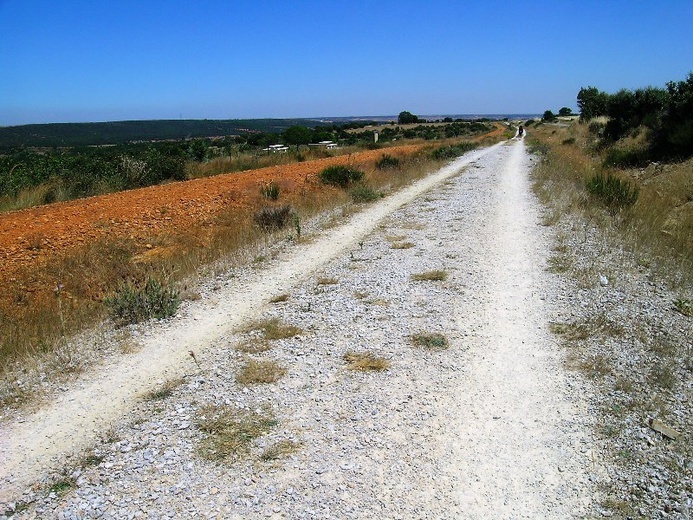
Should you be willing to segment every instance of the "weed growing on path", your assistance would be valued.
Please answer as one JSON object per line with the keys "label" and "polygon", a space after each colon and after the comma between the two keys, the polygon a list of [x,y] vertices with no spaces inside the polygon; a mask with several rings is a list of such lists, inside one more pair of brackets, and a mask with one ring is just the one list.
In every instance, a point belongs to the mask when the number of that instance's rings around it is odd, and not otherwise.
{"label": "weed growing on path", "polygon": [[431,270],[433,271],[428,271],[411,275],[411,279],[415,281],[445,281],[448,277],[448,272],[441,270]]}
{"label": "weed growing on path", "polygon": [[351,370],[366,371],[380,371],[387,370],[390,365],[389,361],[383,358],[375,356],[373,353],[367,352],[356,353],[350,351],[344,354],[343,359],[347,364],[347,368]]}
{"label": "weed growing on path", "polygon": [[236,378],[237,382],[242,385],[259,384],[264,384],[276,382],[286,374],[287,370],[275,361],[266,361],[248,360],[244,366],[240,370]]}
{"label": "weed growing on path", "polygon": [[272,318],[266,320],[252,323],[244,329],[247,332],[258,330],[262,332],[264,339],[269,340],[287,339],[299,335],[302,331],[300,328],[292,325],[287,325],[277,318]]}
{"label": "weed growing on path", "polygon": [[411,340],[414,345],[429,350],[444,350],[449,348],[449,343],[446,337],[439,333],[425,333],[418,333],[411,336]]}
{"label": "weed growing on path", "polygon": [[264,450],[260,456],[260,460],[267,462],[278,460],[294,453],[300,449],[301,444],[288,440],[283,440],[275,443]]}
{"label": "weed growing on path", "polygon": [[215,461],[236,461],[249,454],[252,441],[268,432],[279,423],[270,412],[260,412],[242,409],[229,406],[208,405],[200,409],[196,427],[207,436],[199,443],[198,452],[205,459]]}

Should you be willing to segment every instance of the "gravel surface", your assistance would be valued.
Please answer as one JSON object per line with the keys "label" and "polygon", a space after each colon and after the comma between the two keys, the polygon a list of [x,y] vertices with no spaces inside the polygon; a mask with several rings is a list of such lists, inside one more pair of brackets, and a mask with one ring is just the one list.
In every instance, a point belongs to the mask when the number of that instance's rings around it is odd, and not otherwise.
{"label": "gravel surface", "polygon": [[[110,422],[86,408],[85,415],[99,418],[91,439],[63,463],[64,470],[50,473],[0,507],[12,518],[579,518],[598,513],[599,489],[610,477],[601,464],[601,446],[592,436],[596,411],[592,384],[579,373],[564,370],[564,354],[548,324],[564,321],[574,303],[569,282],[546,271],[552,229],[540,226],[540,212],[528,186],[531,161],[522,141],[512,141],[459,159],[435,179],[439,183],[410,201],[393,194],[353,219],[351,228],[335,228],[313,242],[287,248],[258,265],[232,271],[210,283],[200,301],[188,305],[180,318],[142,332],[144,347],[126,367],[111,365],[111,375],[126,387],[128,379],[142,377],[141,394],[173,380],[170,395],[124,399],[122,408],[104,400],[90,406],[111,408],[123,418]],[[237,456],[211,461],[205,419],[226,408],[239,418],[253,414],[266,418],[264,432]],[[275,362],[287,372],[275,383],[242,385],[235,379],[249,360]],[[267,340],[248,322],[273,318],[300,329],[292,338]],[[390,363],[382,372],[349,370],[343,356],[348,352],[369,353]],[[413,334],[442,334],[448,348],[427,348],[414,345]],[[414,280],[412,275],[437,272],[443,280]],[[20,479],[17,472],[4,477],[15,486]],[[174,361],[167,360],[166,346],[177,352]],[[231,301],[237,301],[238,314],[230,315]],[[183,355],[192,344],[196,359]],[[184,334],[177,320],[189,324]],[[151,366],[138,367],[145,358]]]}

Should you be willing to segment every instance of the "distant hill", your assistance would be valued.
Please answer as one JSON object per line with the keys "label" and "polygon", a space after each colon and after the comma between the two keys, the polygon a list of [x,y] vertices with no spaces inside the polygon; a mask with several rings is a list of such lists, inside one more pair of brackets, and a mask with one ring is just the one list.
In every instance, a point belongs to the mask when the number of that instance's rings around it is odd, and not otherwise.
{"label": "distant hill", "polygon": [[243,120],[152,120],[85,123],[55,123],[0,127],[0,147],[28,146],[33,147],[80,146],[118,144],[135,141],[147,141],[235,135],[251,131],[278,133],[292,126],[298,125],[312,127],[332,124],[332,122],[309,119],[253,119]]}

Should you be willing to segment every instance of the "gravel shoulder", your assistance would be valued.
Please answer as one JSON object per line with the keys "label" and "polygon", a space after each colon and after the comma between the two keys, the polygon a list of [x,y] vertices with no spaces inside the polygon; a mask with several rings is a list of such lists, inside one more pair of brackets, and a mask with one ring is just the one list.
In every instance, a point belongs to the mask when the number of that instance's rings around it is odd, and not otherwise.
{"label": "gravel shoulder", "polygon": [[[171,321],[150,327],[143,335],[141,350],[80,379],[49,407],[1,426],[0,459],[3,512],[25,505],[13,518],[171,518],[196,515],[210,518],[566,518],[588,516],[597,496],[596,485],[603,477],[590,435],[589,383],[563,369],[563,352],[549,333],[548,325],[562,309],[557,278],[545,271],[550,242],[529,187],[530,158],[522,141],[516,140],[465,155],[433,175],[389,197],[307,243],[288,248],[260,267],[233,270],[209,285],[215,288]],[[210,405],[272,412],[278,424],[254,442],[247,456],[233,462],[215,463],[200,458],[197,449],[206,436],[197,426],[203,408]],[[254,354],[241,353],[238,346],[258,338],[242,325],[261,318],[277,318],[302,329],[296,337],[273,341],[271,350]],[[276,384],[241,386],[235,379],[241,365],[249,359],[276,361],[288,371]],[[342,356],[347,352],[371,352],[391,363],[386,372],[347,371]],[[432,351],[413,346],[411,335],[434,332],[446,336],[450,348]],[[181,382],[165,401],[140,398],[168,379]],[[284,456],[269,460],[261,454],[283,442],[297,448]],[[414,281],[411,275],[438,270],[447,274],[445,281]],[[45,487],[59,478],[70,483],[67,490]],[[271,297],[288,294],[286,301],[270,304]],[[188,355],[194,350],[199,366]]]}

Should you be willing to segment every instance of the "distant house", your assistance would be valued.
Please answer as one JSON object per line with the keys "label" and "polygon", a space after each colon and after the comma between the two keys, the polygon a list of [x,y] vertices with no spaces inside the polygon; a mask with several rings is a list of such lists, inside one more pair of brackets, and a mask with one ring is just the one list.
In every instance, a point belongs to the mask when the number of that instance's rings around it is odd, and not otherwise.
{"label": "distant house", "polygon": [[314,147],[322,147],[328,150],[337,148],[337,144],[332,141],[322,141],[318,143],[310,143],[309,146]]}
{"label": "distant house", "polygon": [[263,148],[263,151],[265,151],[269,153],[285,153],[288,151],[289,147],[285,145],[281,144],[273,144],[275,145],[270,145],[266,148]]}

